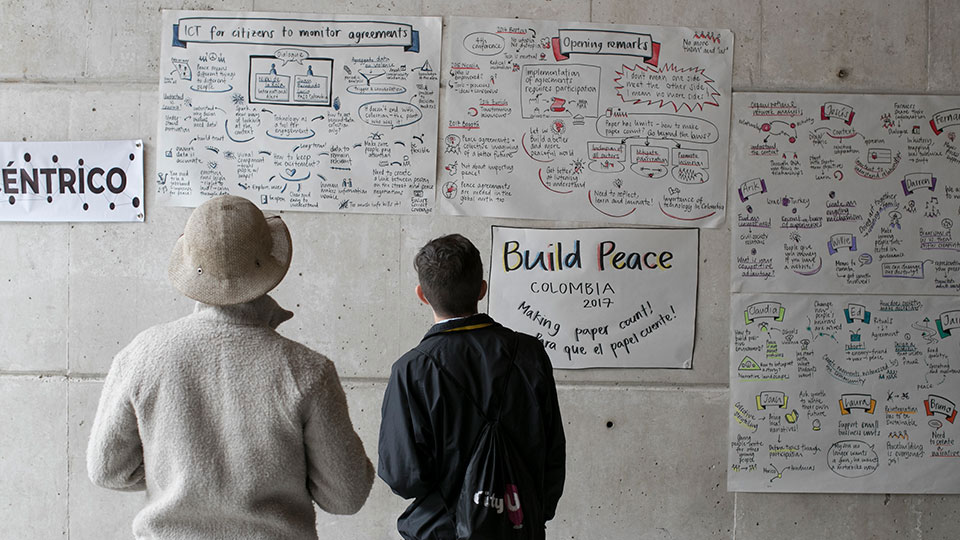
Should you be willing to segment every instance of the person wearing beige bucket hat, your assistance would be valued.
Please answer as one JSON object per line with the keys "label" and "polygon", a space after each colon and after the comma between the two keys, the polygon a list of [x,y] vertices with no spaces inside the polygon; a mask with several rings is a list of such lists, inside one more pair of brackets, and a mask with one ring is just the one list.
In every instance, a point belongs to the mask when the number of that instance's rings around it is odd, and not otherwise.
{"label": "person wearing beige bucket hat", "polygon": [[279,216],[266,217],[253,203],[241,197],[226,195],[210,200],[198,207],[189,218],[182,236],[177,240],[168,269],[169,277],[176,289],[191,298],[210,305],[223,305],[244,303],[263,295],[278,285],[285,275],[291,262],[292,248],[289,231]]}
{"label": "person wearing beige bucket hat", "polygon": [[292,244],[288,229],[279,216],[267,217],[252,203],[240,197],[220,196],[195,208],[174,248],[167,273],[176,289],[198,302],[192,315],[147,329],[116,355],[105,381],[87,448],[87,471],[94,484],[119,491],[147,490],[146,504],[132,521],[135,538],[219,539],[317,538],[313,501],[324,511],[339,514],[355,513],[362,507],[372,486],[374,469],[349,418],[345,395],[333,363],[324,356],[275,332],[276,326],[294,316],[266,294],[280,283],[291,264]]}

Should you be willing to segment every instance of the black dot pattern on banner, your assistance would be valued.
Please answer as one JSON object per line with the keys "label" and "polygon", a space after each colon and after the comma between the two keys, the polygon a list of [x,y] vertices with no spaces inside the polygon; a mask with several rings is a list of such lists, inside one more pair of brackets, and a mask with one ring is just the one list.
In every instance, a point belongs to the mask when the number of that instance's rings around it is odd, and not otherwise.
{"label": "black dot pattern on banner", "polygon": [[83,157],[78,160],[78,164],[82,166],[84,163]]}
{"label": "black dot pattern on banner", "polygon": [[89,204],[85,203],[83,205],[83,210],[85,211],[89,210]]}
{"label": "black dot pattern on banner", "polygon": [[52,203],[53,201],[53,197],[49,195],[48,195],[46,199],[48,203]]}
{"label": "black dot pattern on banner", "polygon": [[113,204],[112,201],[109,206],[110,210],[114,210],[116,206],[114,202]]}
{"label": "black dot pattern on banner", "polygon": [[140,204],[140,200],[138,197],[134,197],[132,200],[132,204],[134,208],[139,208]]}
{"label": "black dot pattern on banner", "polygon": [[9,200],[9,204],[13,205],[15,202],[15,198],[14,196],[10,196],[8,200]]}
{"label": "black dot pattern on banner", "polygon": [[25,153],[24,156],[24,160],[28,162],[31,160],[31,156],[29,153]]}
{"label": "black dot pattern on banner", "polygon": [[130,153],[129,156],[129,160],[132,161],[135,159],[135,155],[132,153]]}
{"label": "black dot pattern on banner", "polygon": [[52,161],[55,163],[56,163],[60,160],[59,159],[57,155],[53,155],[52,157]]}

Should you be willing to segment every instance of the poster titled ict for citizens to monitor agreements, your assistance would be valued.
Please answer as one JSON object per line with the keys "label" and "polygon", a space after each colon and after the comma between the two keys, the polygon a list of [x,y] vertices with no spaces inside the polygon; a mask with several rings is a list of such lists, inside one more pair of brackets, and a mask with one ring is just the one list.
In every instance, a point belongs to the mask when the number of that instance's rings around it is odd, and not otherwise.
{"label": "poster titled ict for citizens to monitor agreements", "polygon": [[691,368],[694,343],[698,274],[699,232],[695,229],[638,229],[630,228],[536,229],[496,227],[492,227],[492,247],[489,284],[489,313],[497,321],[513,329],[537,337],[545,347],[555,368],[573,369],[606,367]]}

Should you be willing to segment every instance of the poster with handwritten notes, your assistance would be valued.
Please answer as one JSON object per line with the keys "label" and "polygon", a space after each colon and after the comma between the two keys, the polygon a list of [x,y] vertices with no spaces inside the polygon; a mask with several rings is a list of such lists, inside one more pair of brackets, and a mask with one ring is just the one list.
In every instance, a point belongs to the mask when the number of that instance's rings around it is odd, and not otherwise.
{"label": "poster with handwritten notes", "polygon": [[736,93],[734,99],[730,169],[732,249],[732,279],[728,489],[735,491],[902,493],[960,493],[960,428],[956,408],[960,401],[960,193],[960,152],[955,137],[960,128],[960,97]]}
{"label": "poster with handwritten notes", "polygon": [[441,115],[441,152],[438,176],[438,207],[450,214],[703,227],[720,227],[725,215],[727,161],[733,34],[726,30],[524,20],[450,17],[444,32],[444,106]]}
{"label": "poster with handwritten notes", "polygon": [[734,117],[731,132],[731,171],[733,250],[733,291],[844,292],[943,294],[960,294],[960,140],[960,97],[925,96],[738,93],[734,97]]}
{"label": "poster with handwritten notes", "polygon": [[403,214],[429,214],[434,208],[441,26],[439,17],[371,17],[201,11],[164,11],[160,68],[160,104],[156,185],[160,203],[193,207],[212,197],[227,193],[246,197],[265,209]]}
{"label": "poster with handwritten notes", "polygon": [[731,302],[730,420],[728,486],[731,491],[918,493],[960,493],[960,423],[956,417],[960,399],[960,306],[954,296],[735,294]]}

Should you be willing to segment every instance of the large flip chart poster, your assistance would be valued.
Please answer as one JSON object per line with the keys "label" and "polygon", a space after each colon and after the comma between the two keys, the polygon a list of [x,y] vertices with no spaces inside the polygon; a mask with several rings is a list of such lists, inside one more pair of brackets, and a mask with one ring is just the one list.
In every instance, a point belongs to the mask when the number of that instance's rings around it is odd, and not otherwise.
{"label": "large flip chart poster", "polygon": [[960,402],[960,306],[954,296],[736,294],[731,303],[731,407],[728,488],[734,491],[925,493],[960,493],[960,429],[956,407]]}
{"label": "large flip chart poster", "polygon": [[513,329],[538,337],[548,353],[554,368],[569,369],[605,367],[692,368],[697,298],[699,237],[697,229],[641,229],[619,228],[569,229],[531,229],[494,226],[493,232],[489,290],[489,313],[497,321]]}
{"label": "large flip chart poster", "polygon": [[157,178],[158,199],[164,204],[193,206],[221,193],[243,196],[268,209],[376,213],[430,213],[434,206],[441,22],[439,18],[327,16],[300,14],[193,11],[164,11],[160,71],[160,109]]}
{"label": "large flip chart poster", "polygon": [[731,177],[734,256],[733,291],[843,292],[955,294],[960,291],[960,143],[955,139],[960,127],[960,98],[925,96],[736,93],[734,97],[735,112],[731,132]]}
{"label": "large flip chart poster", "polygon": [[878,95],[735,94],[731,137],[732,291],[728,489],[744,491],[923,493],[960,493],[960,426],[956,421],[956,404],[960,402],[960,306],[957,294],[960,275],[960,153],[955,138],[960,122],[960,98]]}
{"label": "large flip chart poster", "polygon": [[444,32],[444,102],[440,132],[443,138],[438,183],[438,203],[445,212],[453,214],[710,227],[719,227],[724,221],[733,36],[728,30],[451,17]]}

